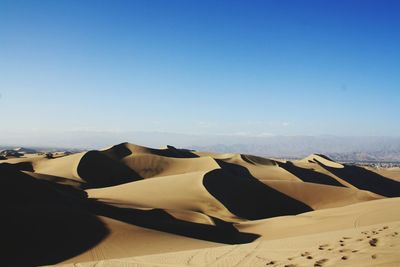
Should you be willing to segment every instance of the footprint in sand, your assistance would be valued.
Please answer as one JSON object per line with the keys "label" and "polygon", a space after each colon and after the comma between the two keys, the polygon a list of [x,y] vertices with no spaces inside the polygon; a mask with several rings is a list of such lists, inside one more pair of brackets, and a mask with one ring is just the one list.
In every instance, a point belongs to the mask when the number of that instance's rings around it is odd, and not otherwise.
{"label": "footprint in sand", "polygon": [[390,227],[386,226],[383,226],[382,228],[377,231],[383,231],[388,229]]}
{"label": "footprint in sand", "polygon": [[314,267],[322,267],[324,263],[328,261],[328,259],[324,258],[325,259],[321,259],[317,261],[314,263]]}
{"label": "footprint in sand", "polygon": [[318,249],[320,250],[324,250],[330,245],[328,244],[321,244],[323,245],[319,245]]}
{"label": "footprint in sand", "polygon": [[376,247],[378,242],[378,239],[376,238],[374,238],[369,241],[370,246]]}

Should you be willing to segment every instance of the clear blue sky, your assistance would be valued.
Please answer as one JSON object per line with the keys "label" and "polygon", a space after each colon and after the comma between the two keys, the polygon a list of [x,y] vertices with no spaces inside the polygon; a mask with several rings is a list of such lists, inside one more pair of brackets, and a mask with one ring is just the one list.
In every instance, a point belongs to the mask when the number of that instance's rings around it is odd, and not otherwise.
{"label": "clear blue sky", "polygon": [[338,135],[400,135],[400,1],[363,0],[329,1],[183,1],[150,0],[136,1],[119,0],[99,1],[32,1],[0,0],[0,105],[1,111],[0,132],[9,129],[20,131],[45,130],[142,131],[162,131],[184,133],[217,133],[307,135],[331,134]]}

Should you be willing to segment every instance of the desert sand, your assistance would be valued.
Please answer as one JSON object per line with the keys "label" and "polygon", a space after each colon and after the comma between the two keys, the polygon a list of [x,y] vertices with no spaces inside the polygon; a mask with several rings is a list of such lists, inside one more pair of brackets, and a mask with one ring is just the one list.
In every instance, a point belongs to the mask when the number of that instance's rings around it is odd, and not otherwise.
{"label": "desert sand", "polygon": [[3,241],[2,260],[5,266],[30,266],[59,264],[65,266],[400,266],[400,186],[398,169],[370,168],[338,163],[323,155],[314,154],[300,160],[280,160],[240,154],[220,154],[185,150],[169,146],[162,149],[155,149],[127,143],[123,143],[103,150],[95,150],[69,155],[58,154],[53,158],[35,154],[26,154],[22,157],[2,159],[0,163]]}

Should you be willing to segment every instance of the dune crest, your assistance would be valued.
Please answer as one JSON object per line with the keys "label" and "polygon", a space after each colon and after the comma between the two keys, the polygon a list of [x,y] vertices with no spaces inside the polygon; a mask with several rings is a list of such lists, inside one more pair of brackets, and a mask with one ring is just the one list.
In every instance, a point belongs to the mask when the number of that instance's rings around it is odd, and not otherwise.
{"label": "dune crest", "polygon": [[342,164],[338,163],[326,156],[321,154],[312,154],[308,156],[305,158],[301,160],[304,161],[312,163],[319,163],[324,165],[327,166],[335,168],[342,168],[344,167]]}

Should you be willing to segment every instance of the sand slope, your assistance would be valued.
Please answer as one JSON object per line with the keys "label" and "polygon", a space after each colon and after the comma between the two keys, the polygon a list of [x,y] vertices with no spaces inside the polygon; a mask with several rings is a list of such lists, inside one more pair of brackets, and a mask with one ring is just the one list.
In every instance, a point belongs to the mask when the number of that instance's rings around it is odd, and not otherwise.
{"label": "sand slope", "polygon": [[[332,209],[327,209],[322,212],[316,211],[292,217],[293,220],[300,220],[307,216],[307,226],[302,222],[302,227],[298,227],[294,237],[280,238],[268,241],[259,240],[249,244],[225,246],[180,252],[145,256],[98,262],[88,262],[81,266],[381,266],[397,266],[400,262],[400,255],[398,251],[400,244],[400,213],[393,211],[398,211],[400,203],[400,197],[392,200],[381,200]],[[273,230],[276,234],[287,235],[287,231],[291,231],[292,226],[286,226],[287,217],[277,217],[272,220],[280,221]],[[340,217],[341,225],[334,227],[338,222],[337,217]],[[269,228],[268,223],[262,227]],[[329,218],[329,214],[336,214]]]}
{"label": "sand slope", "polygon": [[[139,267],[152,266],[214,266],[218,267],[233,266],[349,266],[398,266],[400,262],[398,251],[400,243],[399,238],[395,233],[400,233],[400,222],[395,223],[381,224],[360,228],[356,230],[337,231],[320,234],[303,236],[295,238],[282,239],[271,241],[256,241],[249,244],[228,246],[198,250],[192,250],[174,253],[153,255],[96,262],[82,263],[78,266],[86,267],[93,266],[135,266]],[[364,238],[368,235],[375,232],[379,232],[371,238]]]}
{"label": "sand slope", "polygon": [[[22,266],[102,260],[107,259],[133,257],[132,262],[152,262],[156,264],[185,265],[196,262],[193,252],[178,252],[183,250],[211,248],[196,252],[200,255],[216,255],[222,251],[228,254],[213,261],[213,256],[198,263],[220,266],[255,266],[264,262],[256,257],[282,261],[290,254],[313,251],[313,260],[326,249],[311,249],[325,240],[341,239],[340,235],[359,236],[359,226],[371,231],[379,224],[397,229],[400,189],[400,184],[397,180],[397,170],[381,169],[370,169],[338,163],[322,155],[314,154],[301,160],[289,161],[238,154],[221,154],[191,151],[168,146],[162,149],[155,149],[127,143],[122,143],[103,150],[95,150],[48,159],[43,155],[31,154],[24,157],[2,160],[0,164],[1,200],[3,207],[1,227],[8,232],[2,241],[8,245],[4,262]],[[392,247],[383,245],[378,249],[388,257],[375,257],[371,263],[395,261]],[[363,262],[365,253],[351,254],[351,258],[341,261],[332,252],[324,264],[344,264],[357,257]],[[355,250],[373,249],[360,242],[352,244]],[[314,262],[299,256],[296,262],[299,266]],[[162,256],[143,256],[166,252],[175,253]],[[290,251],[287,247],[287,241],[297,245]],[[389,244],[387,240],[382,235],[380,244]],[[235,246],[211,249],[226,244]],[[238,262],[228,262],[228,256]],[[183,261],[173,261],[174,257]]]}

